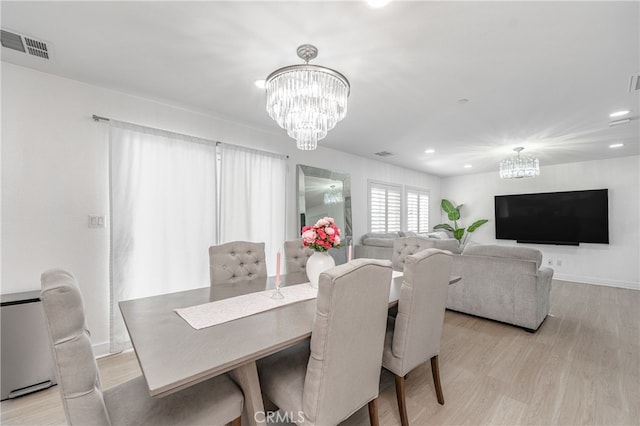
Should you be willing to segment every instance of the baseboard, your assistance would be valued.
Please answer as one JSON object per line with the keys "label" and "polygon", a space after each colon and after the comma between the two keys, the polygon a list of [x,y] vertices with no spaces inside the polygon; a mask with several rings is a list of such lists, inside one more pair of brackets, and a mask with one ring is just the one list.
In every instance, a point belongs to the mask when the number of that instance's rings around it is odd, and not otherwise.
{"label": "baseboard", "polygon": [[577,282],[594,285],[598,285],[610,287],[624,288],[627,289],[640,290],[640,283],[627,281],[609,279],[605,278],[597,278],[589,277],[567,274],[562,274],[554,273],[553,280]]}
{"label": "baseboard", "polygon": [[104,342],[99,344],[93,345],[93,351],[96,358],[100,358],[105,356],[110,355],[109,348],[110,347],[109,342]]}

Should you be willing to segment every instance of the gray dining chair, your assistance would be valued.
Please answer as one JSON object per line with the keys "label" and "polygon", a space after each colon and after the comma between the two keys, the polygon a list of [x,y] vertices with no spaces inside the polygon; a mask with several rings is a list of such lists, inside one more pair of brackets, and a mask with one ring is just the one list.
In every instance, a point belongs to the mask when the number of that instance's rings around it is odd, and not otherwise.
{"label": "gray dining chair", "polygon": [[392,372],[395,376],[396,393],[402,426],[408,425],[405,395],[405,376],[411,371],[428,360],[430,361],[438,403],[445,404],[440,379],[438,359],[450,276],[452,267],[452,256],[450,252],[437,249],[427,249],[405,258],[403,279],[398,304],[397,317],[388,317],[387,332],[385,339],[382,364],[384,368]]}
{"label": "gray dining chair", "polygon": [[302,245],[302,239],[296,239],[298,240],[285,241],[284,246],[285,264],[287,273],[306,272],[306,264],[308,259],[314,252],[313,250]]}
{"label": "gray dining chair", "polygon": [[336,425],[368,403],[371,425],[378,425],[377,401],[392,268],[389,260],[356,259],[352,262],[335,267],[320,274],[316,311],[310,340],[258,361],[258,371],[263,395],[285,412],[295,414],[292,421],[306,426],[319,425]]}
{"label": "gray dining chair", "polygon": [[49,270],[41,275],[41,298],[47,330],[55,362],[59,388],[67,421],[71,425],[212,425],[221,425],[231,422],[233,426],[239,426],[244,401],[241,390],[224,374],[163,398],[152,398],[142,375],[103,392],[100,377],[85,321],[84,303],[75,278],[72,273],[62,270]]}
{"label": "gray dining chair", "polygon": [[267,269],[265,259],[265,243],[257,243],[242,241],[236,241],[209,247],[210,279],[211,286],[228,283],[234,283],[240,281],[244,281],[260,277],[267,277]]}

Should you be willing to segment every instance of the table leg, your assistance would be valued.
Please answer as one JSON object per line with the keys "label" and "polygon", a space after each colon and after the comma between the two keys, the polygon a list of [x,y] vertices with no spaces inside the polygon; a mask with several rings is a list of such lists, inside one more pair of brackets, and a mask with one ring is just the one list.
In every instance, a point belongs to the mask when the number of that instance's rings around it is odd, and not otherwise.
{"label": "table leg", "polygon": [[242,425],[258,426],[258,420],[264,420],[265,414],[259,381],[256,364],[255,362],[250,362],[230,371],[231,378],[240,386],[244,395],[244,408],[242,416]]}

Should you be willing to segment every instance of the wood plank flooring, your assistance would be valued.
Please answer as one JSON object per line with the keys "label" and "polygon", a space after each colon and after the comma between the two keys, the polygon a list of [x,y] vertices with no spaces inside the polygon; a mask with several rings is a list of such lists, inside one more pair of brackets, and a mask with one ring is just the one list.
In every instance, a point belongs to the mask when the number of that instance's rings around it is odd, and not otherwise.
{"label": "wood plank flooring", "polygon": [[[445,403],[444,407],[437,403],[429,362],[411,372],[406,382],[408,412],[411,425],[640,425],[640,291],[606,287],[554,280],[552,285],[551,314],[536,333],[532,334],[511,326],[449,311],[446,315],[440,357],[440,367]],[[63,425],[65,421],[57,386],[47,390],[2,403],[2,425]],[[129,352],[98,360],[105,389],[140,374],[135,355]],[[392,374],[383,371],[378,406],[381,426],[400,425]],[[344,422],[343,426],[368,425],[368,411],[366,406]]]}

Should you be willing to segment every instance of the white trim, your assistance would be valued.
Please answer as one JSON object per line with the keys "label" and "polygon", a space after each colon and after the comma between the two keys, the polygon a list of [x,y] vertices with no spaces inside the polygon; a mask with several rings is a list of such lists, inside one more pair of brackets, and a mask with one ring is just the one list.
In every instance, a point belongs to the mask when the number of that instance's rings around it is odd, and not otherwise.
{"label": "white trim", "polygon": [[108,341],[97,344],[93,345],[92,345],[95,358],[99,358],[110,355],[112,354],[109,349],[110,349],[110,345]]}
{"label": "white trim", "polygon": [[617,280],[605,278],[598,278],[567,274],[554,274],[553,280],[577,282],[586,284],[629,289],[636,290],[640,290],[640,283],[627,281]]}

